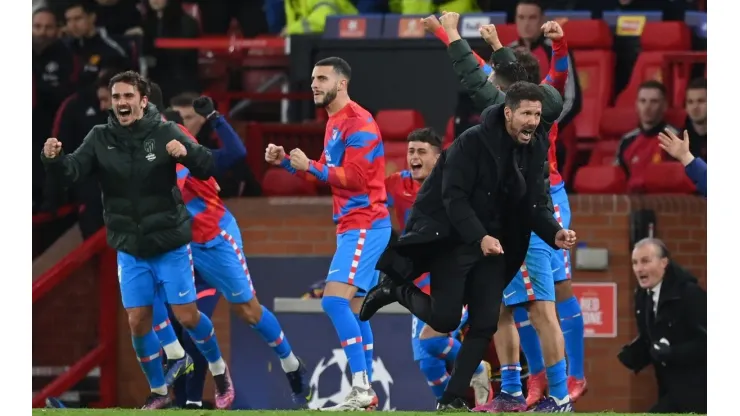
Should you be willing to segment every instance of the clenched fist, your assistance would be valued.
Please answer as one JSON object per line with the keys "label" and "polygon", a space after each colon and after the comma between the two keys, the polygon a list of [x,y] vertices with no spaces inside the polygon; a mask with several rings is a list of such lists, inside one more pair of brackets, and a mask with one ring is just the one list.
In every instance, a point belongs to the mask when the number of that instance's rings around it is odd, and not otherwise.
{"label": "clenched fist", "polygon": [[577,239],[574,231],[566,229],[562,229],[557,232],[555,239],[555,243],[558,247],[562,249],[569,250],[575,245]]}
{"label": "clenched fist", "polygon": [[285,157],[285,151],[283,147],[270,143],[267,147],[265,151],[265,161],[271,164],[276,165],[280,165]]}
{"label": "clenched fist", "polygon": [[55,138],[48,138],[44,145],[43,152],[45,157],[50,159],[54,158],[60,154],[62,149],[62,143]]}
{"label": "clenched fist", "polygon": [[495,25],[493,24],[480,25],[479,30],[482,38],[491,46],[495,46],[500,43]]}
{"label": "clenched fist", "polygon": [[457,30],[460,16],[459,13],[453,12],[449,12],[443,11],[443,13],[439,20],[442,26],[446,31],[450,31]]}
{"label": "clenched fist", "polygon": [[425,30],[429,33],[434,34],[436,30],[442,27],[439,19],[433,14],[429,16],[421,19]]}
{"label": "clenched fist", "polygon": [[166,148],[168,154],[175,158],[181,158],[187,156],[187,149],[182,143],[174,139],[167,143]]}
{"label": "clenched fist", "polygon": [[564,34],[563,30],[560,24],[554,21],[547,21],[541,28],[543,32],[544,36],[552,40],[557,40],[562,38]]}
{"label": "clenched fist", "polygon": [[486,235],[480,242],[481,249],[484,255],[485,256],[489,256],[503,254],[503,250],[499,240],[491,236]]}
{"label": "clenched fist", "polygon": [[290,159],[291,165],[294,169],[302,171],[307,171],[310,166],[310,162],[308,158],[302,150],[295,148],[290,153]]}

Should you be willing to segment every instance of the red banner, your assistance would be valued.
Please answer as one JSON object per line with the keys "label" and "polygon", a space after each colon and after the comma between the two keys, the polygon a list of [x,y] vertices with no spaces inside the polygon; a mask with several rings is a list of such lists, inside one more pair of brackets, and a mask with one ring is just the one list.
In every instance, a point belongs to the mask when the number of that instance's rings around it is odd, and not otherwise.
{"label": "red banner", "polygon": [[617,336],[617,287],[616,283],[576,283],[572,283],[573,291],[580,304],[584,321],[585,333],[585,337],[598,338],[613,338]]}

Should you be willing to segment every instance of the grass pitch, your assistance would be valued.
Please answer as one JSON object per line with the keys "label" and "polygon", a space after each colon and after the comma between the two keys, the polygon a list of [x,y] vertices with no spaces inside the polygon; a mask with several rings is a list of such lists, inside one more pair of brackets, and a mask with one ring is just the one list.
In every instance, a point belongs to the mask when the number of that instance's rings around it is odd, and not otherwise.
{"label": "grass pitch", "polygon": [[[326,412],[302,410],[242,410],[226,411],[204,410],[172,410],[144,411],[132,409],[33,409],[33,416],[225,416],[237,414],[243,416],[297,416],[327,414]],[[433,411],[425,412],[407,412],[393,411],[392,416],[424,416],[435,415],[439,413]],[[579,416],[616,416],[639,415],[635,414],[602,412],[598,413],[578,413]],[[499,415],[517,415],[517,413],[507,413]],[[678,415],[662,415],[665,416],[680,416]]]}

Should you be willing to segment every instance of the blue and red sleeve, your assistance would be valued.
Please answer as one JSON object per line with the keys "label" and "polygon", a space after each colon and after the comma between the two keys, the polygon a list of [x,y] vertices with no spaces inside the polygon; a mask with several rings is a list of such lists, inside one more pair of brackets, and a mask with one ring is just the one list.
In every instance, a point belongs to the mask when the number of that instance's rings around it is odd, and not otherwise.
{"label": "blue and red sleeve", "polygon": [[[493,70],[491,66],[481,57],[474,51],[472,51],[473,55],[478,62],[479,66],[484,71],[486,75],[490,75]],[[447,34],[441,26],[435,30],[434,35],[448,47],[450,43],[449,38]]]}
{"label": "blue and red sleeve", "polygon": [[552,45],[552,53],[550,67],[548,74],[542,82],[550,85],[563,95],[566,82],[568,77],[569,57],[567,43],[564,36],[557,40],[553,40]]}
{"label": "blue and red sleeve", "polygon": [[388,208],[393,208],[394,204],[393,193],[394,186],[396,186],[397,181],[398,173],[395,173],[385,179],[385,185],[387,197],[387,204]]}
{"label": "blue and red sleeve", "polygon": [[371,120],[360,121],[355,119],[346,120],[347,127],[339,130],[344,133],[345,150],[344,159],[342,165],[333,167],[326,164],[324,156],[318,161],[311,160],[308,171],[303,175],[290,167],[288,156],[283,162],[283,166],[300,176],[314,177],[316,180],[327,183],[333,187],[359,192],[365,192],[367,188],[367,174],[370,168],[377,158],[382,156],[379,145],[381,140],[377,128]]}

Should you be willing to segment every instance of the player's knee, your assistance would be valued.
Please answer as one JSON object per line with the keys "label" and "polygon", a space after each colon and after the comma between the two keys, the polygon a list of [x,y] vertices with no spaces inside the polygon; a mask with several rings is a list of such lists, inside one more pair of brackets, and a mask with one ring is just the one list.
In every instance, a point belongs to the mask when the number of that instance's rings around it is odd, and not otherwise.
{"label": "player's knee", "polygon": [[350,301],[344,298],[335,296],[328,296],[324,295],[322,299],[321,304],[323,310],[326,314],[330,316],[350,307]]}
{"label": "player's knee", "polygon": [[535,301],[530,304],[528,310],[530,320],[533,326],[539,330],[541,328],[546,328],[554,324],[555,325],[559,326],[559,324],[554,302],[542,301]]}
{"label": "player's knee", "polygon": [[184,327],[188,329],[192,329],[196,327],[199,321],[200,317],[200,313],[197,308],[195,302],[189,304],[183,305],[171,305],[174,314],[178,322]]}
{"label": "player's knee", "polygon": [[498,328],[511,325],[515,325],[515,322],[512,309],[506,307],[502,304],[500,311],[498,322]]}
{"label": "player's knee", "polygon": [[570,280],[563,280],[555,283],[555,293],[557,302],[561,302],[569,299],[573,297],[574,295],[571,282]]}
{"label": "player's knee", "polygon": [[256,301],[256,298],[254,298],[247,303],[233,304],[231,308],[233,312],[249,325],[256,325],[261,320],[262,314],[262,308],[258,301]]}
{"label": "player's knee", "polygon": [[142,336],[149,332],[152,328],[152,311],[151,307],[138,307],[136,308],[131,308],[127,309],[128,322],[132,335],[137,336]]}

